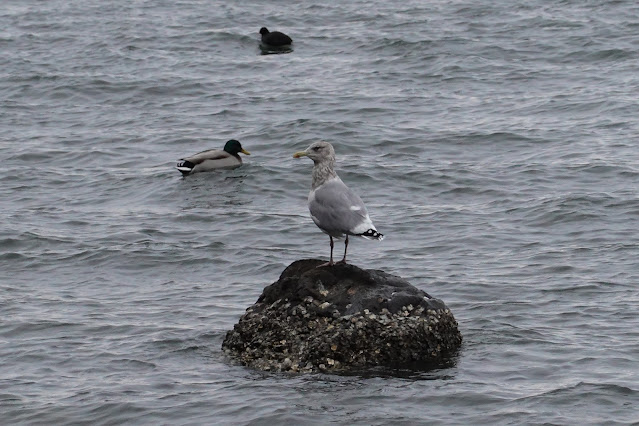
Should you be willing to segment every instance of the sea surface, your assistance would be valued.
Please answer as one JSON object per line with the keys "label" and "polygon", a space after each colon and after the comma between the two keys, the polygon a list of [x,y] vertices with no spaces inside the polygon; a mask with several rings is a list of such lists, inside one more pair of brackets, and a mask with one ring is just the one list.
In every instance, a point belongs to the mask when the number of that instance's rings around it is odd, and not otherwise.
{"label": "sea surface", "polygon": [[[639,424],[639,4],[630,0],[363,1],[331,2],[163,0],[2,0],[0,11],[0,423],[4,425],[128,424],[207,425],[341,424],[345,425],[494,424]],[[306,206],[312,162],[291,156],[319,139],[335,145],[338,173],[363,199],[384,241],[353,240],[348,248],[350,263],[399,275],[446,303],[455,315],[465,343],[449,364],[430,371],[374,371],[351,375],[261,373],[233,363],[220,349],[225,334],[283,269],[298,258],[328,258],[330,241],[311,221]],[[178,158],[210,148],[219,148],[234,137],[251,153],[239,169],[181,177],[175,166]],[[263,54],[258,45],[260,26],[288,33],[294,40],[292,53]]]}

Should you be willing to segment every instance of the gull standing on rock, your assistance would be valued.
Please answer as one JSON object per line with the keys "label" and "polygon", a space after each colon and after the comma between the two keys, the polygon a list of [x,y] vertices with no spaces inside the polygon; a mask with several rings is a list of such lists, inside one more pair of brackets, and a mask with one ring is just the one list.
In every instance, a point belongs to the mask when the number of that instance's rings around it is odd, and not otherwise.
{"label": "gull standing on rock", "polygon": [[312,174],[312,187],[308,199],[308,204],[312,220],[325,233],[329,235],[331,252],[329,262],[319,266],[329,266],[334,264],[333,259],[334,238],[340,238],[346,235],[344,257],[339,263],[346,263],[346,257],[349,235],[360,236],[369,239],[382,240],[384,236],[376,230],[360,197],[347,187],[334,171],[335,153],[333,146],[327,142],[315,142],[304,151],[297,152],[292,156],[297,159],[305,155],[314,161],[314,166]]}

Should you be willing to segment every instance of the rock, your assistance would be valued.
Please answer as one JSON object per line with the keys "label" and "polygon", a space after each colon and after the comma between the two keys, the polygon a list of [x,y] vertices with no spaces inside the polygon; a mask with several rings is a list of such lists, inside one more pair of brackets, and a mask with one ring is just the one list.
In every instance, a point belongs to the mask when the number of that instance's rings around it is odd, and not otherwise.
{"label": "rock", "polygon": [[306,372],[339,372],[376,366],[397,368],[444,362],[454,354],[461,344],[462,338],[453,315],[441,300],[433,298],[401,278],[378,270],[364,270],[350,264],[316,268],[323,262],[319,260],[297,260],[286,268],[276,282],[266,287],[256,303],[250,307],[224,339],[222,346],[225,352],[245,365],[262,370]]}

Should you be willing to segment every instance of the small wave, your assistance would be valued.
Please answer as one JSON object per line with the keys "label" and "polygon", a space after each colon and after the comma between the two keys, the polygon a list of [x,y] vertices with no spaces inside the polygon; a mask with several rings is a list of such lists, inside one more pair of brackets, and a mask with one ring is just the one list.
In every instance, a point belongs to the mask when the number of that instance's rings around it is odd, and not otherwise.
{"label": "small wave", "polygon": [[126,358],[119,359],[113,359],[108,362],[111,368],[116,369],[126,369],[143,370],[148,369],[153,370],[157,368],[156,364],[152,362],[134,359]]}
{"label": "small wave", "polygon": [[625,60],[637,59],[637,51],[617,48],[611,48],[613,49],[589,50],[582,50],[571,52],[564,57],[556,60],[560,63],[573,63],[577,62],[588,63],[593,63],[614,61],[619,62]]}
{"label": "small wave", "polygon": [[[526,399],[550,396],[558,396],[562,395],[583,398],[587,399],[598,396],[603,396],[614,397],[619,396],[634,397],[639,396],[639,390],[634,389],[614,383],[603,383],[583,382],[583,381],[576,384],[567,386],[559,387],[539,394],[534,396],[523,398]],[[565,402],[570,403],[570,401]]]}
{"label": "small wave", "polygon": [[83,325],[82,324],[63,321],[47,320],[36,320],[32,322],[23,322],[11,325],[11,324],[4,325],[0,330],[0,335],[7,337],[24,336],[33,333],[40,335],[41,331],[47,333],[57,329],[75,328]]}

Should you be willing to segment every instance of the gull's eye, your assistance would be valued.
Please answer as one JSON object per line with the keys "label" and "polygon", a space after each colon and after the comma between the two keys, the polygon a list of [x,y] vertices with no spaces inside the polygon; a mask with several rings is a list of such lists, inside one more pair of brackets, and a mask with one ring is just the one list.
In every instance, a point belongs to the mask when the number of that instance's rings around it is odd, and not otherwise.
{"label": "gull's eye", "polygon": [[319,151],[320,149],[320,147],[314,147],[313,150],[315,151]]}

